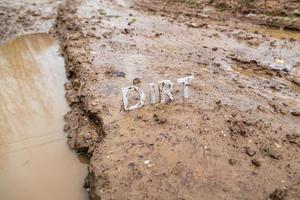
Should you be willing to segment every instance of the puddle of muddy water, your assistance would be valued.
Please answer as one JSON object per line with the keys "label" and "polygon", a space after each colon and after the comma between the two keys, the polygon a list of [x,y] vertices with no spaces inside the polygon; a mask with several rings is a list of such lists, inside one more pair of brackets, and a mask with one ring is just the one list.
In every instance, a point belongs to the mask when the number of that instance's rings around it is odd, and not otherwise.
{"label": "puddle of muddy water", "polygon": [[64,124],[63,115],[69,110],[64,98],[64,84],[66,81],[63,57],[59,56],[58,47],[58,43],[52,38],[46,34],[41,33],[22,36],[8,42],[0,47],[0,199],[11,200],[51,200],[55,199],[60,200],[77,200],[87,199],[87,195],[82,187],[87,171],[85,162],[80,161],[77,157],[75,153],[71,152],[66,143],[66,134],[62,131]]}
{"label": "puddle of muddy water", "polygon": [[249,30],[251,30],[251,32],[256,32],[270,36],[274,38],[281,39],[283,38],[297,40],[295,41],[300,41],[300,33],[297,31],[283,29],[267,27],[253,27]]}

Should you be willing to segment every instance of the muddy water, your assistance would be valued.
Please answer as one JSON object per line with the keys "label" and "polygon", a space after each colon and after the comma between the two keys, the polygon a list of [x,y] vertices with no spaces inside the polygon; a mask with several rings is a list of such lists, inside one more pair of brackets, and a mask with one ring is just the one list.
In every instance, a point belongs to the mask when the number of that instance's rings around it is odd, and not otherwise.
{"label": "muddy water", "polygon": [[66,134],[62,131],[64,123],[63,115],[69,110],[64,98],[64,84],[66,80],[64,68],[64,61],[59,55],[57,42],[46,34],[37,34],[21,36],[1,46],[0,47],[0,166],[0,199],[11,200],[16,200],[20,199],[25,200],[51,200],[55,199],[60,200],[66,200],[87,199],[86,193],[82,187],[84,178],[87,172],[85,164],[78,159],[74,153],[70,151],[66,143]]}
{"label": "muddy water", "polygon": [[257,26],[250,28],[250,31],[253,32],[259,32],[259,33],[267,35],[273,37],[273,38],[282,39],[282,38],[296,40],[296,41],[300,41],[300,35],[298,31],[295,31],[282,29],[267,27],[258,27]]}

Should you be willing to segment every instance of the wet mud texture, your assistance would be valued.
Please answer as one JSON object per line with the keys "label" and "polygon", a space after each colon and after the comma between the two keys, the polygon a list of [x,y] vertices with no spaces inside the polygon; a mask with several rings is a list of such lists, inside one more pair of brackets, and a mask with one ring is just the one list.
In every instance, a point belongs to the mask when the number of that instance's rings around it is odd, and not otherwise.
{"label": "wet mud texture", "polygon": [[[140,2],[114,1],[68,0],[58,11],[56,34],[60,39],[69,82],[65,86],[67,100],[72,110],[65,116],[69,145],[80,153],[90,157],[89,173],[85,186],[90,194],[90,199],[260,199],[300,199],[300,137],[299,42],[294,40],[272,38],[256,32],[247,31],[229,20],[225,23],[201,14],[190,16],[176,14],[150,6],[151,2],[144,2],[142,8]],[[148,105],[141,109],[126,113],[122,108],[120,88],[135,84],[147,91],[148,83],[168,79],[174,80],[189,75],[195,75],[190,87],[190,99],[182,101],[180,85],[175,85],[175,101],[167,104]]]}
{"label": "wet mud texture", "polygon": [[2,0],[0,3],[0,44],[4,43],[8,40],[13,38],[19,35],[28,34],[39,32],[48,32],[52,27],[54,23],[56,18],[58,5],[62,3],[62,0],[39,0],[35,1],[21,0]]}
{"label": "wet mud texture", "polygon": [[[179,13],[191,16],[201,16],[205,15],[225,21],[229,19],[233,20],[233,19],[237,18],[244,21],[249,21],[256,24],[271,26],[282,28],[300,30],[300,2],[296,0],[268,0],[264,1],[258,0],[230,0],[232,1],[224,0],[165,0],[143,1],[137,0],[139,6],[149,9],[172,12],[173,13]],[[146,7],[145,4],[149,4]]]}

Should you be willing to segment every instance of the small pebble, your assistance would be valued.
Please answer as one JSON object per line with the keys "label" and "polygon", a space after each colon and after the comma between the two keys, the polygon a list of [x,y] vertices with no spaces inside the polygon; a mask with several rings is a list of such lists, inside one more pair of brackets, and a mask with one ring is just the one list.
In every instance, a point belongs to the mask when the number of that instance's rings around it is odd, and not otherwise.
{"label": "small pebble", "polygon": [[257,167],[261,166],[261,162],[257,159],[253,159],[252,161],[251,159],[251,163]]}
{"label": "small pebble", "polygon": [[246,150],[246,154],[251,157],[255,155],[256,154],[255,149],[254,151],[251,147],[247,147]]}
{"label": "small pebble", "polygon": [[234,165],[238,162],[237,161],[236,159],[231,159],[233,158],[229,159],[229,163],[230,165]]}

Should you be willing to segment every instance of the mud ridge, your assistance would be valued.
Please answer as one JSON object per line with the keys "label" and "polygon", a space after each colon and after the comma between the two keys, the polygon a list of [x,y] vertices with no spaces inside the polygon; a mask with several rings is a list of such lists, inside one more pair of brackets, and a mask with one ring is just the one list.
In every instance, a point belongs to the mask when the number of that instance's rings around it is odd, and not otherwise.
{"label": "mud ridge", "polygon": [[[60,6],[57,17],[55,31],[60,41],[61,49],[62,54],[65,60],[65,65],[68,81],[65,85],[66,95],[67,102],[71,108],[71,111],[65,115],[66,124],[64,129],[68,134],[68,142],[71,148],[76,150],[80,154],[82,154],[90,158],[93,153],[95,144],[101,141],[105,134],[103,128],[103,122],[99,114],[92,111],[87,108],[84,101],[85,97],[84,92],[81,91],[84,85],[80,84],[84,82],[84,81],[79,72],[86,69],[85,73],[93,73],[91,63],[91,58],[89,50],[86,46],[89,41],[87,34],[83,32],[84,20],[79,18],[75,15],[76,11],[76,6],[80,5],[80,1],[75,1],[71,0]],[[89,178],[87,178],[87,182],[84,187],[88,188],[88,182]],[[91,177],[90,173],[87,177]]]}
{"label": "mud ridge", "polygon": [[[257,75],[258,76],[272,77],[276,77],[281,78],[288,81],[299,91],[300,91],[300,82],[299,78],[295,75],[293,75],[286,69],[277,69],[266,66],[262,64],[255,60],[247,60],[233,56],[229,56],[231,55],[227,56],[237,63],[236,67],[240,68],[243,72],[244,73],[250,72]],[[238,66],[243,66],[241,67]]]}
{"label": "mud ridge", "polygon": [[[83,31],[83,26],[84,22],[75,15],[76,11],[76,6],[80,5],[80,1],[71,1],[71,0],[60,6],[56,22],[56,34],[59,38],[61,46],[61,51],[64,58],[66,71],[69,82],[65,84],[67,102],[71,108],[71,111],[65,115],[66,124],[64,129],[67,133],[69,146],[74,149],[79,153],[91,158],[94,150],[94,145],[99,142],[105,135],[103,128],[102,118],[92,111],[87,109],[84,102],[84,96],[82,93],[82,87],[81,82],[83,82],[79,72],[82,69],[91,69],[91,57],[85,44],[89,42],[87,35]],[[88,190],[92,176],[89,169],[89,172],[84,187]],[[91,196],[91,200],[96,198]]]}

